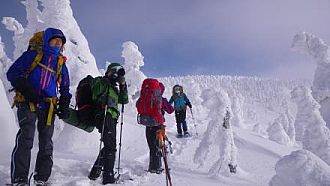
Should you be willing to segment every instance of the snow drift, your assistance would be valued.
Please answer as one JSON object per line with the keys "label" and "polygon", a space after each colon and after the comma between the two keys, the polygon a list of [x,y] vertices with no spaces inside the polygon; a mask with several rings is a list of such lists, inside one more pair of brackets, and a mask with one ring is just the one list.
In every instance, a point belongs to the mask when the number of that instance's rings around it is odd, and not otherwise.
{"label": "snow drift", "polygon": [[292,152],[290,155],[285,156],[277,163],[275,168],[276,174],[271,180],[269,186],[283,186],[285,185],[290,186],[300,186],[304,185],[313,186],[326,186],[330,185],[330,167],[322,160],[316,156],[312,153],[306,150],[300,150]]}

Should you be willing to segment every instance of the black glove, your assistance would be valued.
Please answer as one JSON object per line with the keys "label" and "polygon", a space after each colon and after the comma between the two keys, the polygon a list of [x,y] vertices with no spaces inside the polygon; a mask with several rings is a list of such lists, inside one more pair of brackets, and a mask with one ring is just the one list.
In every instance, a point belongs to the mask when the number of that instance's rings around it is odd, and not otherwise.
{"label": "black glove", "polygon": [[58,111],[57,114],[60,120],[61,119],[68,119],[70,116],[70,111],[69,107],[70,103],[70,98],[64,97],[61,96],[59,100],[59,107],[57,111]]}
{"label": "black glove", "polygon": [[187,104],[190,109],[192,109],[192,105],[190,103],[188,104]]}
{"label": "black glove", "polygon": [[26,78],[21,77],[17,79],[14,85],[14,88],[18,91],[24,96],[27,101],[37,103],[40,101],[40,98],[36,90],[33,89],[33,88],[28,82]]}

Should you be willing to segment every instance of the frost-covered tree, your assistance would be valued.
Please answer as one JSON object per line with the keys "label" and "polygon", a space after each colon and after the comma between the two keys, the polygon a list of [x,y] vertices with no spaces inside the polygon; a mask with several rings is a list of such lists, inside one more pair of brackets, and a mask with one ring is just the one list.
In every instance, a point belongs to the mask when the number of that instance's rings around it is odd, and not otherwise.
{"label": "frost-covered tree", "polygon": [[7,99],[6,94],[6,90],[3,85],[2,80],[0,80],[0,101],[1,105],[0,110],[0,122],[2,126],[1,130],[0,141],[1,141],[0,146],[1,151],[0,154],[0,159],[3,160],[8,160],[8,157],[10,157],[10,152],[12,149],[14,145],[15,137],[15,131],[17,130],[17,126],[15,120],[15,116]]}
{"label": "frost-covered tree", "polygon": [[299,140],[302,140],[303,148],[308,150],[312,152],[323,160],[330,165],[330,132],[326,125],[326,124],[321,115],[319,111],[320,106],[311,94],[311,90],[304,86],[300,86],[295,88],[292,92],[292,97],[293,101],[297,104],[297,112],[295,124],[297,131],[296,129],[297,136],[300,136]]}
{"label": "frost-covered tree", "polygon": [[[208,116],[213,119],[209,123],[206,131],[203,136],[204,136],[198,147],[194,156],[194,161],[200,165],[200,166],[204,166],[205,159],[213,159],[209,157],[211,156],[216,157],[215,161],[209,170],[209,175],[212,176],[220,176],[218,175],[229,176],[232,167],[236,170],[237,164],[237,149],[234,142],[233,132],[230,126],[230,116],[229,119],[227,114],[233,113],[231,111],[231,103],[227,93],[223,90],[215,91],[211,89],[207,89],[202,92],[203,103],[206,107],[210,108],[210,112]],[[211,154],[211,150],[217,149],[217,152]],[[228,119],[226,123],[224,123],[225,118]]]}
{"label": "frost-covered tree", "polygon": [[138,46],[133,42],[132,41],[128,41],[123,43],[122,47],[123,47],[122,55],[121,55],[124,59],[124,67],[126,71],[126,81],[128,85],[128,91],[133,99],[137,98],[139,94],[140,88],[142,84],[143,81],[146,77],[140,69],[140,67],[144,66],[143,56],[139,50]]}
{"label": "frost-covered tree", "polygon": [[268,135],[270,140],[271,140],[284,145],[288,145],[291,144],[291,141],[289,137],[283,127],[282,123],[278,117],[269,127],[267,130]]}
{"label": "frost-covered tree", "polygon": [[[67,43],[65,45],[65,49],[64,54],[68,59],[66,63],[70,72],[71,81],[72,85],[76,85],[82,78],[88,74],[96,76],[100,74],[97,68],[94,56],[91,53],[86,39],[82,33],[75,19],[74,19],[72,10],[70,4],[70,0],[46,0],[42,1],[34,0],[22,1],[26,8],[28,25],[24,28],[16,19],[8,17],[3,19],[2,23],[5,24],[7,29],[14,32],[14,36],[13,38],[15,46],[14,55],[14,59],[20,56],[27,48],[29,40],[35,32],[43,30],[49,27],[53,27],[61,29],[64,33],[67,39]],[[42,6],[42,10],[39,9],[38,2]]]}
{"label": "frost-covered tree", "polygon": [[320,112],[324,119],[327,124],[328,128],[330,128],[330,114],[329,116],[330,108],[330,50],[328,45],[321,39],[310,33],[302,32],[295,36],[292,44],[292,48],[301,52],[306,53],[312,57],[315,62],[317,66],[316,70],[315,70],[313,83],[312,90],[312,95],[321,106]]}
{"label": "frost-covered tree", "polygon": [[232,97],[231,95],[232,105],[231,107],[233,114],[232,122],[233,126],[234,126],[242,128],[246,128],[245,123],[244,125],[243,113],[243,109],[244,97],[240,94],[235,93]]}
{"label": "frost-covered tree", "polygon": [[319,186],[325,186],[330,184],[330,169],[329,165],[309,151],[305,150],[300,150],[292,152],[290,155],[285,156],[277,162],[275,168],[276,174],[271,180],[269,184],[271,186],[300,186],[304,185]]}
{"label": "frost-covered tree", "polygon": [[[13,39],[15,48],[14,51],[14,59],[16,59],[27,49],[27,41],[22,42],[23,40],[27,40],[27,38],[24,38],[24,31],[25,31],[23,27],[15,18],[9,17],[3,17],[2,22],[5,25],[6,29],[12,31],[14,35],[13,34]],[[25,44],[26,42],[26,45],[23,45]],[[23,42],[24,44],[22,45]]]}
{"label": "frost-covered tree", "polygon": [[284,145],[293,145],[295,142],[295,135],[294,120],[288,108],[285,108],[285,113],[281,113],[279,117],[275,119],[273,123],[271,124],[267,130],[269,138],[269,139],[277,142]]}
{"label": "frost-covered tree", "polygon": [[11,86],[6,77],[6,73],[12,62],[7,56],[4,50],[4,43],[2,43],[1,36],[0,37],[0,79],[2,80],[5,90],[7,90],[6,94],[7,93]]}

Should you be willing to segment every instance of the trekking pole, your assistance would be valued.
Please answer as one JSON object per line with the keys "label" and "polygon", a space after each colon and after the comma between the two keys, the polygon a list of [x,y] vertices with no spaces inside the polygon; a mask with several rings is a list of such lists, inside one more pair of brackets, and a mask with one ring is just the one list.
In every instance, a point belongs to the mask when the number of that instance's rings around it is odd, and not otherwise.
{"label": "trekking pole", "polygon": [[116,181],[117,183],[120,177],[120,168],[121,154],[122,138],[122,132],[123,122],[124,108],[124,104],[122,104],[121,113],[121,122],[120,126],[121,125],[120,129],[120,133],[119,148],[118,167],[117,166],[118,172],[117,181]]}
{"label": "trekking pole", "polygon": [[168,165],[167,156],[167,150],[165,142],[165,138],[163,139],[162,150],[164,163],[165,169],[166,181],[166,185],[168,186],[172,186],[172,182],[169,169]]}
{"label": "trekking pole", "polygon": [[100,165],[101,157],[102,157],[101,153],[103,138],[104,130],[106,121],[107,107],[109,106],[105,105],[105,109],[104,114],[103,123],[101,133],[101,135],[99,147],[99,152],[97,166],[98,171],[96,172],[98,172],[101,167],[101,171],[102,171],[102,167]]}
{"label": "trekking pole", "polygon": [[193,120],[196,134],[196,136],[198,136],[197,127],[195,119],[193,113],[192,108],[190,108],[191,113]]}

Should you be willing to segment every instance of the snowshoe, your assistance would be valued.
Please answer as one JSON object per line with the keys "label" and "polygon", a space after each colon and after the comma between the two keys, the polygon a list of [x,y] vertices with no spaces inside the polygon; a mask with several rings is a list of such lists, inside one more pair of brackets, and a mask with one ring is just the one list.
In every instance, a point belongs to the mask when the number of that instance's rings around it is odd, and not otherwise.
{"label": "snowshoe", "polygon": [[102,183],[103,185],[108,184],[112,184],[116,182],[116,180],[113,173],[111,173],[103,172],[103,178]]}
{"label": "snowshoe", "polygon": [[20,183],[6,184],[8,186],[28,186],[29,184],[25,182],[20,182]]}
{"label": "snowshoe", "polygon": [[165,170],[162,168],[158,168],[160,169],[151,169],[147,170],[147,172],[159,174],[160,174]]}
{"label": "snowshoe", "polygon": [[48,186],[51,184],[49,182],[40,180],[34,180],[34,185],[37,186]]}
{"label": "snowshoe", "polygon": [[178,138],[182,138],[183,136],[183,135],[179,133],[175,136]]}
{"label": "snowshoe", "polygon": [[100,177],[102,169],[102,167],[94,166],[93,166],[88,176],[89,179],[94,181],[95,180]]}
{"label": "snowshoe", "polygon": [[14,181],[15,182],[9,185],[18,186],[28,186],[28,182],[26,178],[24,178],[18,177],[20,178],[15,178]]}
{"label": "snowshoe", "polygon": [[191,137],[191,134],[188,132],[184,132],[184,136],[185,138],[190,137]]}

